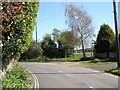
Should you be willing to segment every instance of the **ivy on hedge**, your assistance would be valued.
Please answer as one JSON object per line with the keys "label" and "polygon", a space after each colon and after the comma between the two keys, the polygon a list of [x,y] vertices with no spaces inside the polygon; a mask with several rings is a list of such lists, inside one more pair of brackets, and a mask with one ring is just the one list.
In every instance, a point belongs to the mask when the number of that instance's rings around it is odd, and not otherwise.
{"label": "ivy on hedge", "polygon": [[2,48],[3,58],[3,62],[10,62],[8,61],[12,58],[18,59],[21,53],[23,53],[26,49],[27,51],[27,48],[31,41],[32,37],[32,31],[33,33],[36,18],[39,6],[39,2],[2,2],[2,26],[1,24],[2,30],[2,35],[0,36],[2,39],[2,44],[3,44]]}

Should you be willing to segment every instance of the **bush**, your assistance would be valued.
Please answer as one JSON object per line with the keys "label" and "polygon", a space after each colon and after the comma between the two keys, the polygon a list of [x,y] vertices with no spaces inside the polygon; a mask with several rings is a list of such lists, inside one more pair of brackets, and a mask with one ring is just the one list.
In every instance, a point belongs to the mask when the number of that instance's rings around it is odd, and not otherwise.
{"label": "bush", "polygon": [[90,62],[93,63],[99,63],[100,61],[100,59],[96,59],[98,58],[95,59]]}
{"label": "bush", "polygon": [[27,51],[25,51],[22,55],[21,53],[20,60],[23,60],[21,61],[28,59],[32,59],[40,57],[42,57],[42,53],[41,44],[42,43],[38,42],[37,45],[35,41],[32,41],[29,46]]}
{"label": "bush", "polygon": [[28,71],[27,71],[23,68],[18,66],[14,66],[12,70],[6,72],[5,76],[2,80],[2,87],[3,89],[8,88],[30,88],[31,86],[31,79],[29,75]]}
{"label": "bush", "polygon": [[35,58],[33,59],[28,59],[23,61],[28,62],[41,62],[41,61],[45,62],[49,60],[48,58]]}

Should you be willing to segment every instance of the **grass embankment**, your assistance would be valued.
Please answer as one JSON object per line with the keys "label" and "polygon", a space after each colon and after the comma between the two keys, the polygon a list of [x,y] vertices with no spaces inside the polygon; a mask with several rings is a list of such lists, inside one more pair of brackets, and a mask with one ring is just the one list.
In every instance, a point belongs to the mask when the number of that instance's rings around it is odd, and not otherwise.
{"label": "grass embankment", "polygon": [[6,72],[5,76],[2,80],[2,87],[3,89],[10,88],[30,88],[31,86],[31,79],[29,74],[28,71],[27,71],[23,68],[19,66],[14,66],[11,70]]}
{"label": "grass embankment", "polygon": [[120,69],[119,69],[115,67],[111,68],[108,68],[104,70],[106,72],[115,74],[120,76]]}
{"label": "grass embankment", "polygon": [[99,65],[112,64],[116,64],[118,62],[106,61],[93,62],[93,60],[88,60],[86,61],[80,61],[80,65],[81,64],[88,66]]}

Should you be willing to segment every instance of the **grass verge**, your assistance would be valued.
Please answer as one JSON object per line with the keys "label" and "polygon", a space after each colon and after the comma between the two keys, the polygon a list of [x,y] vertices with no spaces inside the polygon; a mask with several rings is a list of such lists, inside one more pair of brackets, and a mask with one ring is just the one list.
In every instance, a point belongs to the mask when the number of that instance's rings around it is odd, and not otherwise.
{"label": "grass verge", "polygon": [[33,59],[29,59],[22,61],[25,62],[44,62],[42,61],[46,62],[50,59],[46,58],[35,58]]}
{"label": "grass verge", "polygon": [[11,70],[6,72],[5,76],[2,80],[2,87],[3,89],[10,88],[30,88],[31,86],[31,79],[29,74],[28,71],[27,71],[23,68],[17,65],[15,66],[11,69]]}
{"label": "grass verge", "polygon": [[118,75],[120,76],[120,69],[119,69],[115,67],[111,68],[108,68],[104,70],[106,72]]}
{"label": "grass verge", "polygon": [[116,64],[116,62],[99,62],[95,63],[91,61],[93,60],[89,60],[85,61],[79,61],[80,63],[81,64],[89,66],[94,65],[99,65],[112,64]]}

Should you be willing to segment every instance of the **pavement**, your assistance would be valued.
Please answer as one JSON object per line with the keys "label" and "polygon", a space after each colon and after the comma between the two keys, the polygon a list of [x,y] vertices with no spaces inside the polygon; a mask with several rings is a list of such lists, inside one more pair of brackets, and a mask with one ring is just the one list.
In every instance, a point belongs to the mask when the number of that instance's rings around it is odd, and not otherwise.
{"label": "pavement", "polygon": [[[63,62],[59,63],[56,62],[52,63],[53,62],[45,63],[29,62],[25,63],[23,62],[18,64],[30,71],[32,72],[29,74],[35,75],[33,76],[36,84],[37,88],[88,88],[92,90],[96,90],[96,88],[109,88],[109,90],[114,90],[114,88],[119,88],[118,87],[118,76],[112,75],[113,74],[108,74],[102,71],[97,71],[87,67],[84,67],[80,65],[78,65],[78,63]],[[119,89],[115,89],[117,90]]]}

